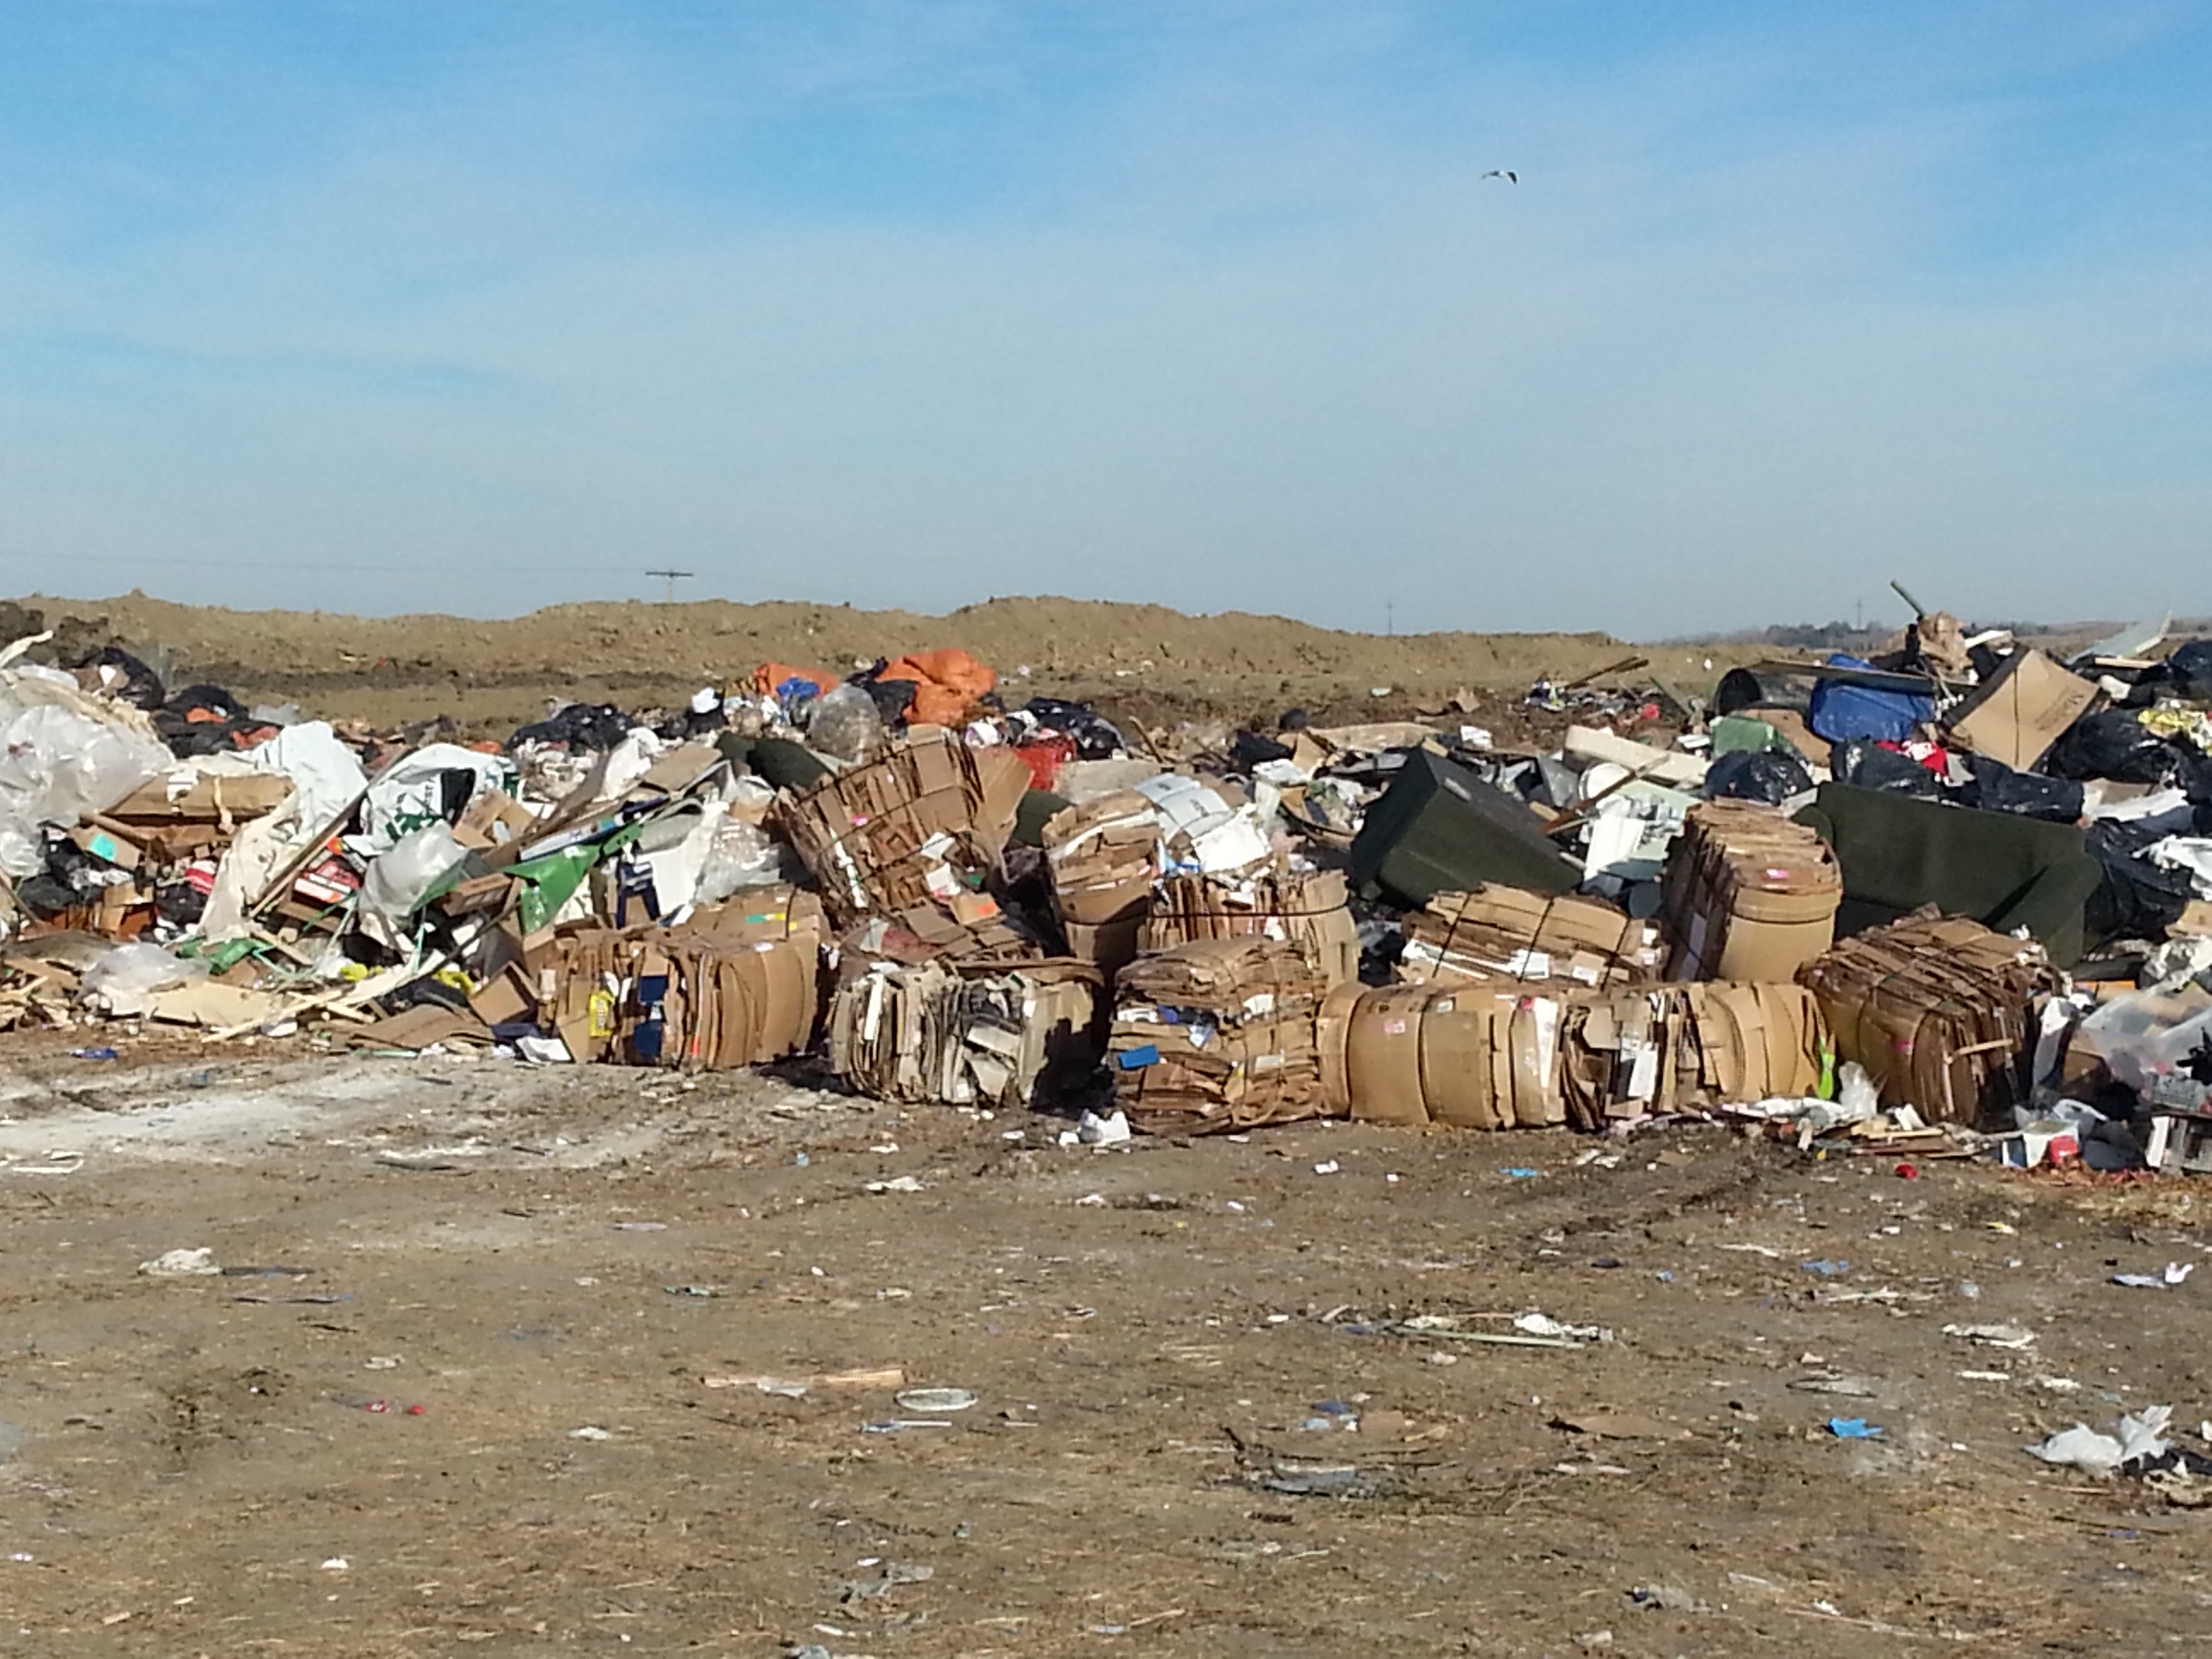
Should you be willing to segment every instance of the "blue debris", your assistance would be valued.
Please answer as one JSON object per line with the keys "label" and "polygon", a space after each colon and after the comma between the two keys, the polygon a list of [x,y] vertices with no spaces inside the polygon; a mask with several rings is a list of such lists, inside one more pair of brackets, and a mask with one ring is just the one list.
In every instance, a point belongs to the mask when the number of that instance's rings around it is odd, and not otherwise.
{"label": "blue debris", "polygon": [[1830,1418],[1826,1425],[1832,1435],[1841,1439],[1870,1439],[1881,1437],[1883,1431],[1880,1426],[1870,1425],[1864,1418]]}

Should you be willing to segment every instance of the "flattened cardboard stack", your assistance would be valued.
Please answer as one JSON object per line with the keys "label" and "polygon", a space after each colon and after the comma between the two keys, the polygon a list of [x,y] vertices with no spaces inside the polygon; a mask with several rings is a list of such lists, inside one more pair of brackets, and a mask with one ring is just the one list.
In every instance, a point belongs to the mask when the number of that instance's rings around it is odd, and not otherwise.
{"label": "flattened cardboard stack", "polygon": [[1411,984],[1495,981],[1558,981],[1561,989],[1605,988],[1656,979],[1664,961],[1658,931],[1601,900],[1569,896],[1552,897],[1492,884],[1466,893],[1439,893],[1405,921],[1406,946],[1396,969],[1400,981]]}
{"label": "flattened cardboard stack", "polygon": [[537,975],[538,1020],[561,1036],[574,1060],[713,1071],[761,1064],[796,1054],[808,1045],[820,1010],[823,917],[814,895],[766,890],[704,913],[679,928],[578,929],[557,935]]}
{"label": "flattened cardboard stack", "polygon": [[1480,1129],[1555,1125],[1566,1121],[1558,1087],[1557,1042],[1565,1000],[1506,984],[1401,985],[1361,992],[1356,986],[1342,988],[1322,1012],[1320,1037],[1329,1106],[1362,1120],[1413,1126],[1433,1123]]}
{"label": "flattened cardboard stack", "polygon": [[1692,1104],[1743,1104],[1775,1097],[1801,1098],[1813,1094],[1823,1078],[1828,1038],[1820,1006],[1809,993],[1793,984],[1696,983],[1622,991],[1577,1000],[1570,1008],[1563,1033],[1561,1085],[1570,1121],[1581,1130],[1602,1130],[1612,1121],[1668,1112]]}
{"label": "flattened cardboard stack", "polygon": [[1674,944],[1670,978],[1785,983],[1831,945],[1842,893],[1842,872],[1832,851],[1813,830],[1792,822],[1776,808],[1753,802],[1724,799],[1701,803],[1690,811],[1662,876],[1665,910]]}
{"label": "flattened cardboard stack", "polygon": [[2041,999],[2060,988],[2060,978],[2039,944],[1997,933],[1969,919],[1920,913],[1841,943],[1802,971],[1800,981],[1816,996],[1834,1033],[1838,1055],[1865,1066],[1886,1107],[1911,1104],[1925,1121],[2008,1127],[2009,1108],[2027,1098],[2021,1062],[2037,1025]]}
{"label": "flattened cardboard stack", "polygon": [[1585,1129],[1695,1103],[1734,1103],[1809,1093],[1820,1079],[1824,1030],[1814,999],[1797,986],[1674,985],[1544,994],[1510,981],[1449,986],[1401,985],[1331,998],[1318,1022],[1329,1105],[1366,1121],[1488,1129],[1572,1125]]}
{"label": "flattened cardboard stack", "polygon": [[1160,883],[1142,928],[1142,949],[1150,953],[1199,939],[1264,936],[1298,945],[1315,963],[1327,988],[1358,978],[1360,951],[1358,927],[1347,907],[1346,881],[1340,872],[1323,871],[1297,874],[1279,861],[1232,876],[1181,875],[1167,877]]}
{"label": "flattened cardboard stack", "polygon": [[1134,957],[1160,866],[1161,830],[1154,804],[1133,790],[1121,790],[1060,812],[1047,822],[1041,833],[1057,908],[1071,952],[1110,975]]}
{"label": "flattened cardboard stack", "polygon": [[979,888],[983,878],[996,872],[1030,775],[1025,764],[1009,750],[970,748],[957,734],[925,726],[878,759],[827,780],[780,805],[776,821],[820,884],[831,915],[842,927],[871,913],[893,913],[933,902],[965,924],[976,907],[991,903]]}
{"label": "flattened cardboard stack", "polygon": [[936,961],[913,966],[882,962],[840,987],[831,1006],[830,1040],[832,1069],[860,1091],[880,1099],[1012,1108],[1031,1104],[1094,1073],[1102,1048],[1103,977],[1091,963],[1069,961],[1029,963],[1008,969]]}
{"label": "flattened cardboard stack", "polygon": [[1319,1115],[1324,1111],[1315,1025],[1327,988],[1315,965],[1298,946],[1258,934],[1239,938],[1195,940],[1139,960],[1121,972],[1109,1048],[1118,1101],[1134,1126],[1152,1133],[1205,1133],[1242,1129]]}

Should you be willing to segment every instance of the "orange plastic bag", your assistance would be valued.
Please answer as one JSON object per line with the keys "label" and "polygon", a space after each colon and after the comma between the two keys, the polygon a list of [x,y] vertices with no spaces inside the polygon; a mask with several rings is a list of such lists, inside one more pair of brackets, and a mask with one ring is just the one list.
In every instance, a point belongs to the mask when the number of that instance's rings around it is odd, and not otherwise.
{"label": "orange plastic bag", "polygon": [[956,647],[909,653],[890,664],[881,673],[881,679],[914,682],[918,689],[906,716],[911,723],[947,726],[959,723],[982,696],[996,688],[995,672],[966,652]]}

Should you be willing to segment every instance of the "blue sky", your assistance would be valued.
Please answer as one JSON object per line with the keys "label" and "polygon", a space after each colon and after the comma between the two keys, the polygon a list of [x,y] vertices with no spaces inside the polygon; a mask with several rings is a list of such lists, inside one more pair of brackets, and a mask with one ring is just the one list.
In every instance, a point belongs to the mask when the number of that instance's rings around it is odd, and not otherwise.
{"label": "blue sky", "polygon": [[1895,610],[1886,580],[1983,618],[2212,611],[2212,4],[1970,0],[1825,7],[1648,0],[0,0],[0,587],[330,610],[514,612],[562,600],[654,595],[648,566],[696,570],[689,592],[944,609],[996,594],[1042,592],[1280,612],[1357,627],[1603,628],[1635,637]]}

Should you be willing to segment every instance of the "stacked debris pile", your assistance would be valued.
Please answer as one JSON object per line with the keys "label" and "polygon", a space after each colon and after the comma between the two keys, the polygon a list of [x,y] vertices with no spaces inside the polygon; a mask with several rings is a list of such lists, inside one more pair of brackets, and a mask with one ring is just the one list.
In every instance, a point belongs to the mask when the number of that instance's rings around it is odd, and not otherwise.
{"label": "stacked debris pile", "polygon": [[1299,945],[1257,934],[1194,940],[1144,957],[1120,974],[1109,1046],[1120,1102],[1132,1126],[1156,1133],[1240,1130],[1317,1115],[1323,1110],[1316,1024],[1328,986],[1316,962]]}
{"label": "stacked debris pile", "polygon": [[336,727],[172,672],[162,653],[97,646],[41,661],[42,637],[0,652],[0,1022],[57,1029],[93,1020],[196,1029],[206,1041],[293,1034],[378,1050],[483,1049],[528,1060],[716,1069],[818,1056],[852,1088],[889,1099],[988,1109],[1115,1104],[1149,1132],[1239,1129],[1321,1115],[1468,1130],[1559,1125],[1607,1133],[1688,1112],[1775,1121],[1805,1145],[1995,1144],[2007,1158],[2212,1170],[2212,643],[2164,647],[2162,627],[2134,628],[2064,659],[1918,609],[1886,652],[1734,668],[1708,699],[1618,672],[1532,691],[1530,706],[1572,716],[1557,746],[1508,748],[1447,708],[1426,720],[1319,728],[1294,709],[1260,730],[1200,724],[1139,731],[1043,690],[1013,707],[992,667],[952,648],[830,669],[763,663],[672,709],[552,708],[498,744],[463,743],[450,720],[386,733]]}
{"label": "stacked debris pile", "polygon": [[1601,900],[1569,896],[1548,896],[1487,884],[1470,893],[1439,892],[1403,921],[1404,945],[1396,964],[1397,977],[1407,983],[1503,980],[1602,988],[1658,978],[1665,960],[1657,927],[1635,919]]}

